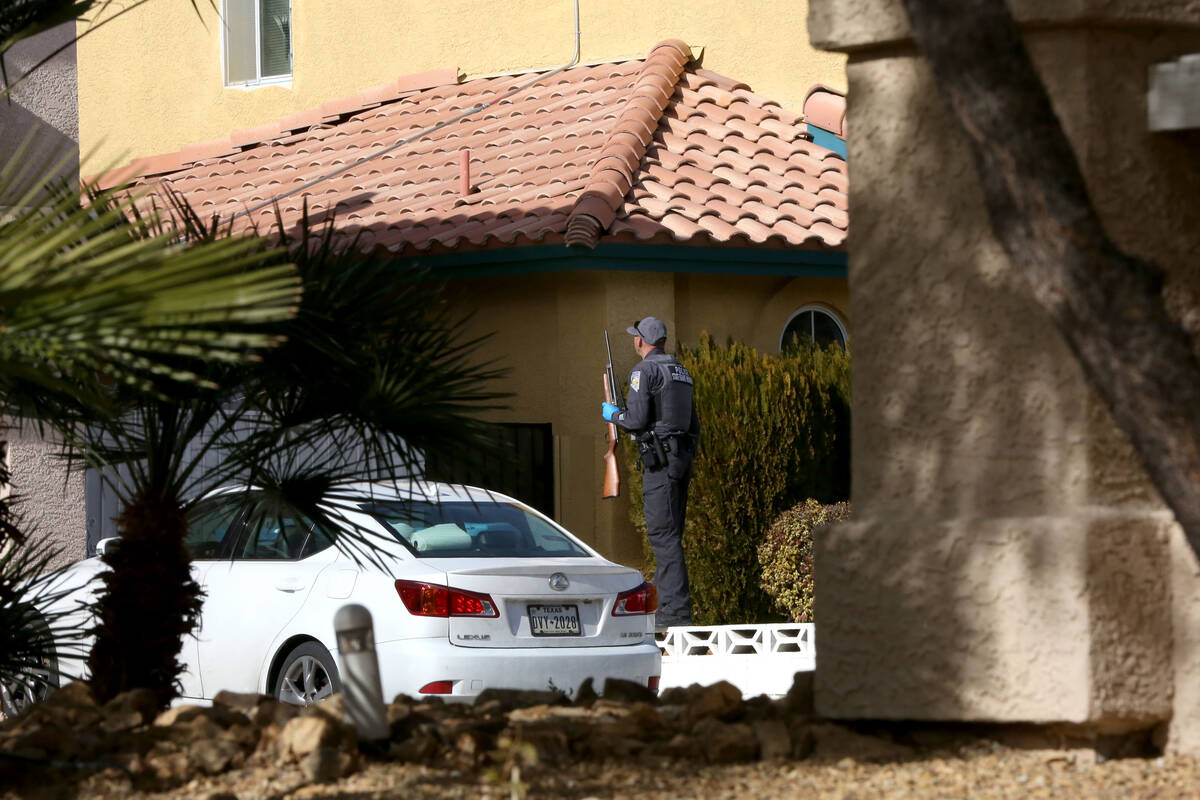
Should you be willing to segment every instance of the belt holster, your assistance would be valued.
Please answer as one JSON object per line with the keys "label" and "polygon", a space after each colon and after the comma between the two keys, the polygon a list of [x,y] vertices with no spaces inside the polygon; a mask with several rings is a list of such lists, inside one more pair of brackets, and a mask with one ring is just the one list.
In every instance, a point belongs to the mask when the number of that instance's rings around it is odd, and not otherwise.
{"label": "belt holster", "polygon": [[638,434],[635,438],[638,450],[638,459],[639,467],[644,471],[654,471],[667,466],[667,456],[663,441],[652,430]]}

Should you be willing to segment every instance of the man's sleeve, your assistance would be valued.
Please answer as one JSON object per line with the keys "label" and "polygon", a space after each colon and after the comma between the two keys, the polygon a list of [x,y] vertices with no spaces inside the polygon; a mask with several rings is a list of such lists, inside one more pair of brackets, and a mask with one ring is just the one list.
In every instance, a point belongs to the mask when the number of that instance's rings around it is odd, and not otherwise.
{"label": "man's sleeve", "polygon": [[647,370],[644,363],[640,363],[630,374],[629,381],[629,389],[626,399],[627,406],[625,412],[617,416],[613,421],[621,428],[632,431],[641,431],[648,427],[650,422],[651,370]]}

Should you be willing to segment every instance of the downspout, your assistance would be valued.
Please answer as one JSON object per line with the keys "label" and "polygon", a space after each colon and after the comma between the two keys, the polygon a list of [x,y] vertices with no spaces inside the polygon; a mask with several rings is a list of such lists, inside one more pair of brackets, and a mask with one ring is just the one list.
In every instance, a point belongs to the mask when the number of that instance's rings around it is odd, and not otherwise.
{"label": "downspout", "polygon": [[227,224],[240,217],[249,215],[294,194],[298,193],[385,154],[416,141],[428,135],[485,110],[505,99],[523,91],[541,81],[552,77],[576,65],[580,57],[580,42],[581,38],[579,0],[574,0],[574,13],[575,27],[573,56],[568,62],[545,73],[540,73],[530,80],[485,103],[478,104],[449,119],[424,129],[409,137],[300,185],[280,194],[234,214],[222,221]]}

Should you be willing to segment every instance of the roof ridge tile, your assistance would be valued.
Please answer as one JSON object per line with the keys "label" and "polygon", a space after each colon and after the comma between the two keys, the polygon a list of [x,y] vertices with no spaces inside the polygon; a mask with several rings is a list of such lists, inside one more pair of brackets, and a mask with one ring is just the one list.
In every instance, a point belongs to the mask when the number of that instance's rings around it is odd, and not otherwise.
{"label": "roof ridge tile", "polygon": [[[612,223],[627,191],[635,182],[634,171],[643,158],[678,82],[691,58],[691,49],[680,40],[665,40],[655,46],[645,60],[629,97],[613,128],[605,148],[615,157],[598,160],[567,222],[566,244],[594,248],[600,236]],[[625,186],[620,196],[613,197],[611,186]],[[641,98],[661,99],[661,106],[657,101],[650,107]],[[619,184],[612,184],[613,172],[625,179]],[[594,202],[593,198],[604,200],[604,205]]]}

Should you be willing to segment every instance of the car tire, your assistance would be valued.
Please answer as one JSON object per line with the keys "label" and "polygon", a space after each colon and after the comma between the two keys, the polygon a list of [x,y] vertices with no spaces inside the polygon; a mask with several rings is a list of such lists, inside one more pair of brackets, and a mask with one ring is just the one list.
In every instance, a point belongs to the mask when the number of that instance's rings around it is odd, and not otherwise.
{"label": "car tire", "polygon": [[314,641],[307,641],[290,650],[282,660],[272,693],[278,701],[295,705],[308,706],[342,690],[342,685],[335,661],[326,648]]}
{"label": "car tire", "polygon": [[45,700],[52,693],[59,688],[61,683],[54,651],[50,647],[50,651],[33,672],[20,678],[13,677],[0,683],[0,712],[6,718],[14,718],[30,707]]}

